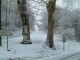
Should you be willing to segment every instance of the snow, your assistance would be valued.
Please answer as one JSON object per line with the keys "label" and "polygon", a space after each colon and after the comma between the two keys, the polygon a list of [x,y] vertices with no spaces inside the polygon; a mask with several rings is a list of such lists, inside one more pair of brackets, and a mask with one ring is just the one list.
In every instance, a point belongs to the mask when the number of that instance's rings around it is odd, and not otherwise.
{"label": "snow", "polygon": [[[19,60],[19,59],[23,60],[21,59],[26,60],[32,60],[44,58],[51,57],[55,57],[55,56],[59,58],[63,56],[65,56],[62,54],[66,54],[66,56],[70,56],[69,55],[65,53],[69,53],[73,54],[71,53],[75,54],[80,53],[80,52],[77,51],[77,49],[78,51],[80,47],[80,43],[73,41],[68,41],[65,43],[65,47],[66,47],[65,51],[63,51],[63,44],[61,40],[61,36],[59,35],[54,35],[54,39],[56,50],[54,50],[50,48],[45,44],[46,38],[46,36],[47,34],[41,31],[36,31],[31,33],[31,38],[32,44],[20,44],[20,42],[22,42],[23,37],[22,36],[20,37],[13,38],[9,38],[9,47],[10,51],[7,51],[7,40],[5,39],[2,40],[2,46],[0,48],[0,60],[4,59],[2,60],[8,60],[12,59]],[[75,53],[72,52],[76,51]],[[50,58],[49,60],[51,60]],[[60,57],[59,56],[60,54]]]}

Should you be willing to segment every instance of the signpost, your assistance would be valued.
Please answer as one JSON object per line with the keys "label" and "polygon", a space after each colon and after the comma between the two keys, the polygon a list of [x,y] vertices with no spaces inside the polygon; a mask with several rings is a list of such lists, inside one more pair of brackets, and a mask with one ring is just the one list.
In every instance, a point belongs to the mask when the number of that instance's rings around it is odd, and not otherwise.
{"label": "signpost", "polygon": [[65,51],[65,48],[66,38],[63,34],[62,40],[63,44],[63,51]]}
{"label": "signpost", "polygon": [[10,33],[3,30],[0,30],[0,36],[7,36],[7,51],[11,51],[8,49],[8,36],[12,36],[13,34],[14,33]]}

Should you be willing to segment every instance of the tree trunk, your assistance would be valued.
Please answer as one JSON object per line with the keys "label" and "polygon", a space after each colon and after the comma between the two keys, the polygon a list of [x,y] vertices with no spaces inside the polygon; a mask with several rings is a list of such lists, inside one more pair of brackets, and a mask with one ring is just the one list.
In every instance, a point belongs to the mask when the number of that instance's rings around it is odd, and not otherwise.
{"label": "tree trunk", "polygon": [[30,39],[30,35],[29,22],[29,16],[27,12],[26,4],[26,0],[22,0],[21,2],[21,0],[17,0],[18,8],[20,15],[22,19],[22,25],[23,35],[23,39],[22,44],[27,44],[31,43]]}
{"label": "tree trunk", "polygon": [[54,23],[54,14],[55,10],[56,0],[49,0],[49,1],[46,7],[48,12],[48,28],[47,39],[47,43],[48,43],[50,48],[53,48],[53,45],[55,50],[55,48],[53,39],[53,35]]}
{"label": "tree trunk", "polygon": [[[1,29],[1,0],[0,1],[0,31]],[[1,37],[0,35],[0,46],[2,46],[2,42]]]}
{"label": "tree trunk", "polygon": [[[6,8],[6,28],[7,26],[7,8],[8,6]],[[8,5],[7,1],[7,0],[6,1],[6,2]]]}

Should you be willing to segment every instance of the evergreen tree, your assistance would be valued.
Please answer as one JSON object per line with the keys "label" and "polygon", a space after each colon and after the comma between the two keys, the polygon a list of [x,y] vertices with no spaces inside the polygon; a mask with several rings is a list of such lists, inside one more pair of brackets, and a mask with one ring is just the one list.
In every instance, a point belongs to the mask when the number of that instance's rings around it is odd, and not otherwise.
{"label": "evergreen tree", "polygon": [[79,41],[80,43],[80,30],[79,26],[80,28],[79,21],[80,20],[75,20],[74,26],[75,32],[75,36],[78,42]]}

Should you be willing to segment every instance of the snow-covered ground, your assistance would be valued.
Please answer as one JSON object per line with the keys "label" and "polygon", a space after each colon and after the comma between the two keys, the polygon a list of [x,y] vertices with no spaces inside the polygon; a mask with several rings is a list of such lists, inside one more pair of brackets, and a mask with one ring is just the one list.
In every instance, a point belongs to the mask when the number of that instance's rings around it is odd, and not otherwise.
{"label": "snow-covered ground", "polygon": [[5,60],[9,60],[13,59],[18,60],[32,60],[44,58],[52,56],[60,55],[65,53],[74,52],[74,51],[79,50],[80,46],[80,43],[73,41],[67,41],[65,44],[65,48],[66,48],[64,52],[63,49],[63,44],[61,40],[61,37],[59,35],[55,35],[54,38],[54,39],[56,50],[54,50],[50,48],[45,44],[46,38],[46,33],[45,33],[41,31],[36,31],[31,33],[31,38],[32,44],[20,44],[21,40],[22,42],[23,37],[18,37],[9,39],[9,47],[10,51],[7,51],[7,40],[6,39],[2,40],[2,44],[3,43],[1,47],[0,48],[0,60],[3,60],[1,59]]}

